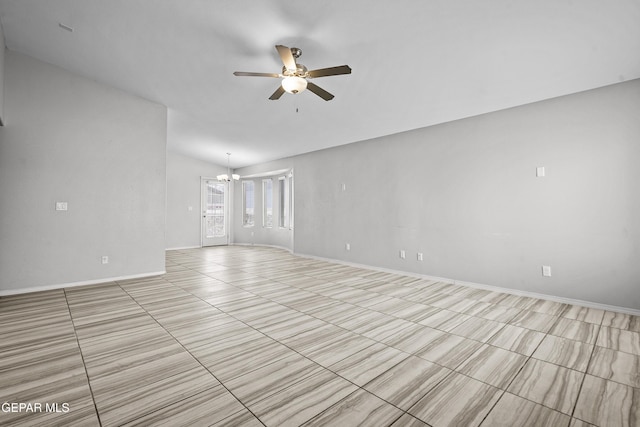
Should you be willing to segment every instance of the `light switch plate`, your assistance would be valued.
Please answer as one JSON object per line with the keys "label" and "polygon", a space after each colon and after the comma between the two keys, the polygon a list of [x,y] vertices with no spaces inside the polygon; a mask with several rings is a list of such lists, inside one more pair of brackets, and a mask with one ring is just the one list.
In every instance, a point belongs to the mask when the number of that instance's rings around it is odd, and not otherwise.
{"label": "light switch plate", "polygon": [[536,168],[536,176],[539,177],[544,177],[545,175],[545,167],[541,166]]}

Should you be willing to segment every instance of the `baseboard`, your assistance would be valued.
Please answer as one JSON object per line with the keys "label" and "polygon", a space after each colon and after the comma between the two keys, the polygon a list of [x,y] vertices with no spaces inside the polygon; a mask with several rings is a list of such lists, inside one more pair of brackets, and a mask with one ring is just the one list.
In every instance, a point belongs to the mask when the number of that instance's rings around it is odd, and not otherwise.
{"label": "baseboard", "polygon": [[157,272],[152,272],[133,275],[113,277],[92,280],[50,285],[40,286],[27,288],[17,289],[0,290],[0,296],[4,296],[28,293],[46,291],[65,288],[82,286],[93,285],[103,283],[149,277],[161,275],[166,273],[166,271],[161,271]]}
{"label": "baseboard", "polygon": [[593,302],[550,295],[531,292],[476,283],[447,278],[432,276],[416,273],[373,266],[334,259],[299,253],[295,253],[295,255],[307,258],[336,263],[358,268],[363,268],[387,273],[396,274],[428,280],[437,281],[462,286],[509,294],[546,300],[580,306],[590,308],[594,308],[637,316],[640,316],[640,310],[624,307],[615,306]]}
{"label": "baseboard", "polygon": [[197,246],[190,246],[178,247],[166,248],[165,251],[176,250],[180,250],[195,249],[199,249],[202,247],[199,245]]}
{"label": "baseboard", "polygon": [[487,290],[497,292],[507,293],[512,295],[528,297],[579,306],[617,312],[636,316],[640,316],[640,310],[630,308],[615,306],[599,303],[581,300],[531,292],[494,286],[456,280],[453,284],[474,288]]}
{"label": "baseboard", "polygon": [[254,246],[267,247],[279,249],[284,250],[288,252],[293,254],[293,251],[289,248],[283,246],[266,244],[250,243],[233,243],[229,245],[232,246]]}

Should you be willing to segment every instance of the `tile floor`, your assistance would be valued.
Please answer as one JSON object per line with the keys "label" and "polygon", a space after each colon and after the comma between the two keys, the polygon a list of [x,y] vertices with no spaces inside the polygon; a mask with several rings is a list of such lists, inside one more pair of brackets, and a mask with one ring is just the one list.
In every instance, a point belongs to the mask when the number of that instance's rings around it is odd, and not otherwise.
{"label": "tile floor", "polygon": [[[0,425],[118,426],[122,425],[213,426],[572,426],[640,426],[640,317],[486,291],[293,256],[274,248],[234,246],[167,252],[167,273],[163,276],[0,298]],[[30,402],[33,408],[11,413],[9,403]]]}

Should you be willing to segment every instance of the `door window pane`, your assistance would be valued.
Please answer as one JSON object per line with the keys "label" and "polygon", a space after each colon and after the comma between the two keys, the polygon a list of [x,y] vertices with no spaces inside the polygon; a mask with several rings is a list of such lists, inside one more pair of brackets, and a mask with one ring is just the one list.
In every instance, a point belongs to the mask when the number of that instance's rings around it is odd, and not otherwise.
{"label": "door window pane", "polygon": [[213,181],[207,181],[206,217],[206,222],[205,229],[207,238],[220,237],[225,236],[225,219],[224,214],[225,184]]}

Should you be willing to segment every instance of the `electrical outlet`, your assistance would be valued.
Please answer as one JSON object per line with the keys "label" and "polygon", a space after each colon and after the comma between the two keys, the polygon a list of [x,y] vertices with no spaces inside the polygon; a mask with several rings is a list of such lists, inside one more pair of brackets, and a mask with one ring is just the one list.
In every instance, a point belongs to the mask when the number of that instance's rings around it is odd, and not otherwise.
{"label": "electrical outlet", "polygon": [[551,267],[549,266],[542,266],[542,275],[545,277],[550,277],[551,275]]}
{"label": "electrical outlet", "polygon": [[101,257],[101,263],[104,264],[108,264],[109,262],[109,257],[105,255]]}
{"label": "electrical outlet", "polygon": [[66,202],[56,202],[55,207],[56,211],[67,211],[68,209],[68,203]]}
{"label": "electrical outlet", "polygon": [[346,243],[345,246],[345,250],[350,251],[350,243]]}
{"label": "electrical outlet", "polygon": [[417,259],[418,261],[422,261],[424,260],[423,255],[423,253],[419,252],[417,254]]}
{"label": "electrical outlet", "polygon": [[344,183],[342,183],[341,188],[343,192],[346,191],[346,184]]}
{"label": "electrical outlet", "polygon": [[399,256],[401,259],[405,259],[406,258],[406,254],[405,250],[400,250],[399,255]]}

